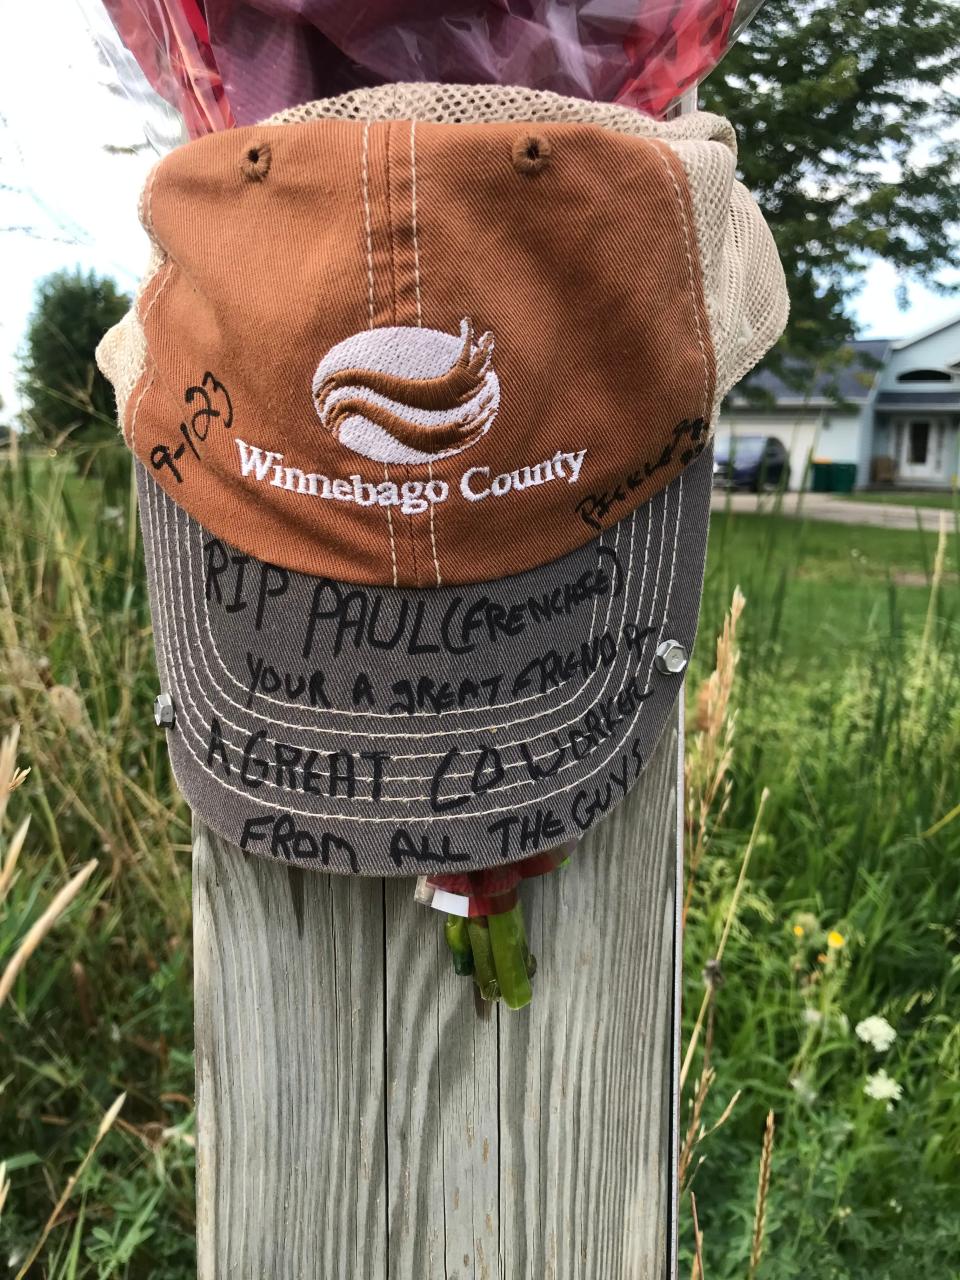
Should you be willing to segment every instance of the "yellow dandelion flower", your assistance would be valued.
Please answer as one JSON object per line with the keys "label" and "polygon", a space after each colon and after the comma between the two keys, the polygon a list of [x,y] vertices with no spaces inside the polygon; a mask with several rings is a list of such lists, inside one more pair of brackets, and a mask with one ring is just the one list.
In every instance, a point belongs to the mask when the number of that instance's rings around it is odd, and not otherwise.
{"label": "yellow dandelion flower", "polygon": [[840,949],[844,947],[846,941],[843,935],[836,930],[831,930],[828,935],[827,939],[828,947],[832,949]]}
{"label": "yellow dandelion flower", "polygon": [[795,924],[792,931],[795,937],[800,938],[804,936],[805,932],[803,928],[800,924]]}

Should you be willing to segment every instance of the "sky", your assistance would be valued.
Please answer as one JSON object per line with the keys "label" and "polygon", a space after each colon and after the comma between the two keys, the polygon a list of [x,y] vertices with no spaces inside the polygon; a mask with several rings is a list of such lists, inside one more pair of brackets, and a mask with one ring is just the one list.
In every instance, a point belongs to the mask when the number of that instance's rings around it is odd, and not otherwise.
{"label": "sky", "polygon": [[[116,73],[102,61],[92,29],[108,30],[98,0],[43,0],[6,9],[4,40],[0,45],[0,402],[0,422],[17,409],[16,360],[38,280],[53,270],[78,266],[111,275],[125,292],[133,292],[148,258],[146,240],[137,217],[138,197],[148,172],[164,148],[145,146],[145,121],[172,141],[175,125],[156,103],[135,102],[116,93]],[[872,263],[853,308],[862,336],[905,337],[960,313],[960,279],[954,295],[944,297],[916,284],[908,284],[908,308],[900,310],[897,301],[898,276],[885,262]],[[139,145],[132,155],[122,149]]]}

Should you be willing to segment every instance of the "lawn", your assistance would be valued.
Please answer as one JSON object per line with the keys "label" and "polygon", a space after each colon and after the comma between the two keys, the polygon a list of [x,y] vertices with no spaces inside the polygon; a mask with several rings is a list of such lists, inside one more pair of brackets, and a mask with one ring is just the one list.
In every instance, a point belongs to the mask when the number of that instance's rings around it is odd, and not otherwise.
{"label": "lawn", "polygon": [[[938,535],[920,530],[905,531],[798,520],[788,516],[716,512],[712,518],[700,636],[714,636],[737,583],[747,597],[748,660],[774,661],[781,676],[809,680],[812,667],[821,674],[846,670],[864,649],[919,627],[926,614]],[[945,574],[950,582],[960,570],[960,543],[953,537],[948,541]],[[955,620],[958,595],[955,589],[940,595],[939,606],[943,619]],[[701,648],[697,659],[708,657]]]}
{"label": "lawn", "polygon": [[[697,1148],[690,1166],[703,1231],[706,1280],[747,1279],[758,1163],[767,1112],[776,1117],[762,1280],[960,1276],[960,1227],[955,1188],[960,1146],[960,820],[950,818],[960,800],[960,638],[957,539],[952,533],[937,559],[936,535],[724,513],[713,518],[700,638],[689,679],[689,755],[704,760],[704,704],[697,691],[713,666],[714,641],[738,584],[747,600],[736,638],[742,654],[729,703],[735,718],[727,802],[713,804],[703,826],[710,839],[692,881],[685,937],[685,1038],[702,999],[704,966],[714,954],[733,902],[747,840],[763,803],[754,852],[732,922],[709,1038],[713,1080],[701,1093],[705,1126],[716,1124],[736,1090],[743,1091],[729,1118]],[[21,722],[20,762],[32,772],[10,799],[0,851],[24,816],[32,817],[18,871],[0,905],[0,970],[57,891],[92,858],[98,863],[70,909],[17,978],[0,1018],[0,1157],[12,1186],[0,1218],[0,1253],[13,1275],[42,1238],[35,1274],[65,1279],[185,1280],[194,1273],[191,955],[188,821],[150,717],[155,684],[148,611],[128,485],[76,481],[60,459],[38,469],[0,465],[0,730]],[[40,1235],[61,1190],[90,1148],[104,1113],[123,1091],[127,1100],[45,1240]],[[883,1052],[856,1035],[858,1023],[884,1017],[897,1035]],[[682,1275],[690,1275],[692,1239],[684,1187]],[[704,1063],[698,1052],[684,1095],[688,1106]]]}

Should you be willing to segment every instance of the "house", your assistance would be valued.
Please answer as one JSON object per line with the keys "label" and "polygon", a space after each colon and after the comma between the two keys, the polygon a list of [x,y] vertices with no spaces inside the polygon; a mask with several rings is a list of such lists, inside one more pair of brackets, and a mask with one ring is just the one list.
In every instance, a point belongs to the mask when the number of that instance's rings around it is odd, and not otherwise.
{"label": "house", "polygon": [[[761,371],[743,385],[763,394],[763,403],[735,391],[720,414],[718,434],[776,436],[790,454],[791,488],[799,488],[804,478],[810,485],[810,459],[856,465],[856,486],[945,487],[954,484],[960,470],[960,319],[960,315],[913,337],[900,340],[869,339],[852,342],[835,369],[807,374],[805,388],[798,390],[767,371]],[[790,373],[803,373],[798,364]],[[804,377],[792,379],[803,385]]]}

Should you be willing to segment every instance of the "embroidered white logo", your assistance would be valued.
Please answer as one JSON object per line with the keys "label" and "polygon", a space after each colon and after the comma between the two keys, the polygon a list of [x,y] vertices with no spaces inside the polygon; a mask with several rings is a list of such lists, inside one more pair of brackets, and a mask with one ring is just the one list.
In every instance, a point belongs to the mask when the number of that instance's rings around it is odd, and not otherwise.
{"label": "embroidered white logo", "polygon": [[341,444],[362,456],[387,464],[424,464],[463,451],[480,439],[492,424],[499,406],[500,384],[492,362],[494,338],[489,330],[475,340],[472,322],[466,318],[461,321],[459,336],[424,327],[382,327],[360,332],[334,346],[320,362],[313,379],[314,404],[322,422]]}

